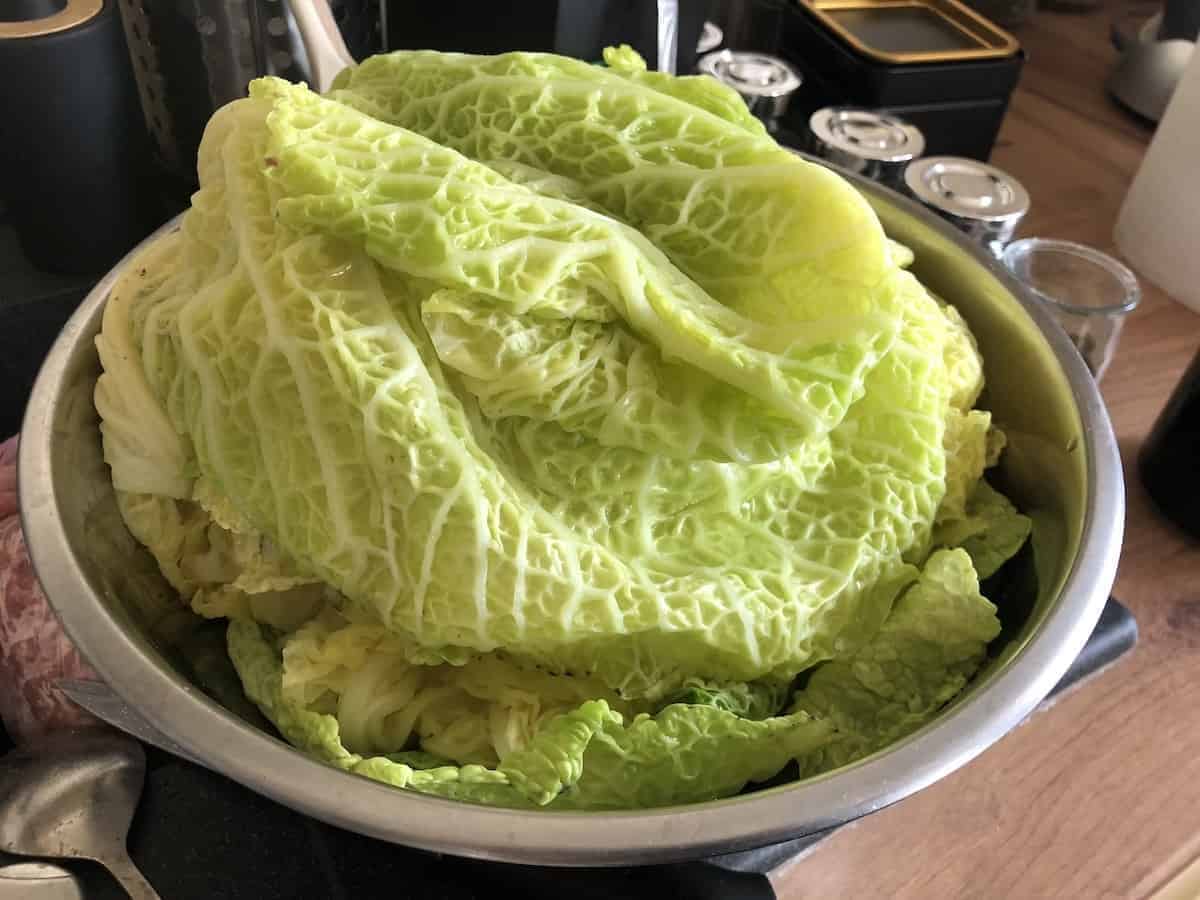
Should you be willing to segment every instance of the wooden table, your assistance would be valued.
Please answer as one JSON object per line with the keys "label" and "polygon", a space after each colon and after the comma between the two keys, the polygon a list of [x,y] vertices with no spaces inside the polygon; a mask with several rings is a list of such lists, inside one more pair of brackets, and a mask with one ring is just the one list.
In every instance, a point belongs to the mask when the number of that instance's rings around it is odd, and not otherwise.
{"label": "wooden table", "polygon": [[[783,900],[895,898],[1005,898],[1070,900],[1149,897],[1200,856],[1200,544],[1176,531],[1152,510],[1135,472],[1137,450],[1200,341],[1200,318],[1143,280],[1144,300],[1127,323],[1118,353],[1102,385],[1124,460],[1128,499],[1125,542],[1114,594],[1134,611],[1142,631],[1135,651],[1101,676],[1037,715],[956,774],[896,806],[844,828],[773,879]],[[1128,7],[1116,6],[1082,16],[1042,12],[1018,34],[1030,55],[992,160],[1027,185],[1034,203],[1021,232],[1075,240],[1114,252],[1111,233],[1120,205],[1152,133],[1108,100],[1102,86],[1117,56],[1107,37],[1111,21]]]}

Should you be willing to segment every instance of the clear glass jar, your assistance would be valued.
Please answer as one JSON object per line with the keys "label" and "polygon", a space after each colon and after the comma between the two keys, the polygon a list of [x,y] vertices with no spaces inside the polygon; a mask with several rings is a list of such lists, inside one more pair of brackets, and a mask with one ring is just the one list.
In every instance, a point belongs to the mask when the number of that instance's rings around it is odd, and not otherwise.
{"label": "clear glass jar", "polygon": [[1038,238],[1026,238],[1009,243],[1002,254],[1005,265],[1051,311],[1062,328],[1073,341],[1096,380],[1100,380],[1113,357],[1126,316],[1136,307],[1140,299],[1140,287],[1134,274],[1119,261],[1093,248],[1067,241]]}

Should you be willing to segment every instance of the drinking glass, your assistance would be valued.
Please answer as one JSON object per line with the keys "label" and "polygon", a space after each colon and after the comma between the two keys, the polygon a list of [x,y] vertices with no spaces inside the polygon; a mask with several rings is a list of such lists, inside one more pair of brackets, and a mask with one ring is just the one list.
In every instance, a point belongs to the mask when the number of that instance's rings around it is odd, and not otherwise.
{"label": "drinking glass", "polygon": [[1140,297],[1139,283],[1133,273],[1119,261],[1093,248],[1067,241],[1039,238],[1026,238],[1009,243],[1003,253],[1003,263],[1051,312],[1075,345],[1097,381],[1101,379],[1115,352],[1125,318],[1138,304]]}

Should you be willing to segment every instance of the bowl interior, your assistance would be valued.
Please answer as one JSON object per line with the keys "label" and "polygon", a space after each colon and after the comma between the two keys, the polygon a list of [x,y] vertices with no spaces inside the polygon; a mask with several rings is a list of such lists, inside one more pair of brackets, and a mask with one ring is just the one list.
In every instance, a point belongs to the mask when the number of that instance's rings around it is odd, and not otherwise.
{"label": "bowl interior", "polygon": [[[1031,570],[1022,572],[1019,565],[1007,567],[1006,574],[1024,580],[1016,585],[992,585],[993,591],[1003,589],[1004,598],[994,597],[1006,629],[1000,640],[1011,639],[967,690],[978,691],[998,664],[1018,652],[1026,639],[1035,632],[1066,585],[1080,546],[1091,485],[1080,410],[1059,358],[1042,328],[1014,298],[1012,282],[1002,280],[1001,266],[989,257],[972,252],[942,230],[933,229],[881,196],[871,197],[888,235],[914,250],[913,271],[933,293],[954,305],[967,321],[984,359],[985,389],[978,406],[989,410],[1008,438],[998,471],[987,473],[1035,523],[1026,559]],[[1017,610],[998,602],[1019,605]]]}
{"label": "bowl interior", "polygon": [[[72,636],[123,698],[171,737],[219,769],[305,812],[364,833],[430,848],[525,862],[624,862],[683,857],[754,846],[828,826],[901,798],[965,762],[1013,725],[1043,697],[1072,660],[1030,660],[1024,683],[1011,688],[1009,710],[994,710],[977,703],[965,728],[975,730],[939,746],[937,729],[1014,666],[1055,610],[1073,574],[1087,523],[1093,464],[1076,397],[1087,375],[1071,347],[1036,322],[1014,295],[1014,282],[948,227],[882,189],[863,186],[890,235],[915,250],[914,270],[930,289],[956,306],[970,324],[985,358],[988,387],[982,400],[1010,439],[999,476],[1011,497],[1035,521],[1034,536],[1014,583],[994,586],[1016,599],[1001,607],[1006,629],[988,666],[940,719],[900,744],[927,741],[893,763],[909,768],[900,778],[861,763],[808,782],[773,787],[746,798],[702,804],[680,811],[588,815],[599,823],[622,823],[622,831],[598,839],[588,826],[563,825],[558,837],[537,838],[543,850],[522,852],[510,824],[507,838],[483,839],[473,827],[515,814],[469,806],[480,819],[465,818],[464,805],[406,794],[378,785],[348,786],[365,780],[313,764],[271,737],[276,766],[295,766],[294,777],[259,773],[208,737],[219,722],[243,746],[265,754],[269,743],[249,731],[270,728],[245,698],[226,656],[221,623],[205,622],[184,609],[148,554],[129,534],[120,518],[101,446],[92,393],[100,369],[94,343],[110,278],[100,284],[65,329],[35,389],[22,447],[22,503],[33,556],[46,590]],[[1082,645],[1111,585],[1111,572],[1081,607],[1092,620],[1069,624],[1053,641]],[[442,811],[438,822],[399,822],[383,808],[404,802],[406,810]],[[741,801],[782,793],[774,807],[742,816],[722,813]],[[381,809],[362,813],[330,798],[337,792],[373,797]],[[207,725],[182,720],[176,711],[188,698],[199,703],[190,713],[213,718]],[[148,666],[162,674],[151,687],[144,682]],[[1111,442],[1106,418],[1100,431]]]}

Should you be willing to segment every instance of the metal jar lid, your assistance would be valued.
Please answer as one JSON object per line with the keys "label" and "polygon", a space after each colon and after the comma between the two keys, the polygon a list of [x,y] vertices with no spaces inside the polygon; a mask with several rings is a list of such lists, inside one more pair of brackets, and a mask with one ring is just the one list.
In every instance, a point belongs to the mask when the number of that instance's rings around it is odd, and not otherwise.
{"label": "metal jar lid", "polygon": [[799,88],[802,82],[801,75],[791,65],[776,57],[759,53],[725,49],[704,55],[697,64],[700,72],[712,76],[735,90],[742,96],[751,112],[759,118],[769,121],[782,115],[792,94]]}
{"label": "metal jar lid", "polygon": [[972,159],[947,156],[921,158],[909,164],[904,173],[904,181],[912,195],[998,255],[1014,233],[1018,224],[1030,207],[1030,197],[1025,188],[1011,175],[991,165]]}
{"label": "metal jar lid", "polygon": [[899,185],[906,166],[924,152],[925,140],[919,129],[898,117],[872,110],[849,107],[827,107],[813,113],[809,121],[809,149],[814,155],[875,180]]}

